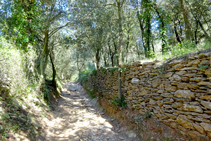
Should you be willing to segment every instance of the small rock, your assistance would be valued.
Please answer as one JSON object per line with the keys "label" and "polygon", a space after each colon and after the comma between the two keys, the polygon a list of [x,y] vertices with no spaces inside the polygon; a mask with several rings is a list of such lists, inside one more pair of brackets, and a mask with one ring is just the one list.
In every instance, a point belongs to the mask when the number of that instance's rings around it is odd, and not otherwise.
{"label": "small rock", "polygon": [[211,102],[203,101],[201,101],[201,104],[206,108],[211,109]]}
{"label": "small rock", "polygon": [[184,104],[183,109],[185,111],[190,111],[194,112],[203,113],[203,110],[200,108],[202,107],[190,105],[186,104]]}
{"label": "small rock", "polygon": [[167,78],[171,77],[173,74],[174,73],[170,72],[166,74],[165,73],[164,77]]}
{"label": "small rock", "polygon": [[137,136],[133,131],[129,131],[125,133],[127,134],[129,138],[135,138]]}
{"label": "small rock", "polygon": [[178,90],[176,91],[174,96],[176,97],[189,98],[195,98],[194,92],[193,94],[190,90]]}
{"label": "small rock", "polygon": [[200,123],[200,124],[204,129],[206,131],[211,132],[211,124],[205,123]]}
{"label": "small rock", "polygon": [[176,120],[176,121],[184,127],[189,129],[193,129],[193,126],[190,120],[187,119],[186,116],[182,115],[179,115]]}
{"label": "small rock", "polygon": [[204,134],[205,133],[203,128],[201,126],[194,123],[193,124],[194,128],[202,134]]}

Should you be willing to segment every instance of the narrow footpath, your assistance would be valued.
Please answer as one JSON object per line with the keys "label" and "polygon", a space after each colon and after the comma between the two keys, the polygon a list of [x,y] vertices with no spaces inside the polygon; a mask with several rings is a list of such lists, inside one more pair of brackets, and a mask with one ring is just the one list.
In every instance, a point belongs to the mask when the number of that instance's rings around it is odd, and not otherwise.
{"label": "narrow footpath", "polygon": [[138,137],[133,131],[127,130],[127,128],[123,126],[116,120],[111,118],[103,112],[103,109],[98,105],[97,98],[93,99],[88,95],[80,84],[75,82],[71,82],[66,84],[61,97],[58,102],[58,106],[54,109],[53,113],[53,117],[47,122],[46,121],[45,133],[43,133],[43,140],[48,141],[139,141]]}

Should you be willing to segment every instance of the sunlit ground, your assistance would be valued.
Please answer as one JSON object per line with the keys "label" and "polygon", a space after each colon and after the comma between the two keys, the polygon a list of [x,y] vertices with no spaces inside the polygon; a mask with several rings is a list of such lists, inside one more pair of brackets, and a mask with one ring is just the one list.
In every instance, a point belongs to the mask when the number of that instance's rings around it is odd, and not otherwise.
{"label": "sunlit ground", "polygon": [[114,127],[116,122],[105,114],[98,104],[97,99],[92,99],[85,93],[83,89],[80,85],[72,82],[70,86],[66,85],[66,89],[63,90],[63,93],[58,105],[53,114],[50,120],[46,118],[44,119],[46,124],[46,129],[42,136],[48,141],[80,141],[78,140],[85,141],[120,141],[118,140],[136,141],[137,139],[133,136],[129,138],[124,132],[120,130],[118,126]]}

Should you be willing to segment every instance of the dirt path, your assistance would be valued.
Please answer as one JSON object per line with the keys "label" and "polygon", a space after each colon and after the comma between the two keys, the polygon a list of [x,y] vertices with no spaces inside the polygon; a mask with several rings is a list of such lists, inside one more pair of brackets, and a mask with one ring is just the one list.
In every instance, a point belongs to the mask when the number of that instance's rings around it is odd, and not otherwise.
{"label": "dirt path", "polygon": [[43,140],[48,141],[140,141],[136,136],[136,134],[131,131],[127,131],[126,127],[122,127],[117,121],[111,118],[103,112],[103,109],[99,106],[96,98],[92,99],[84,90],[81,85],[74,82],[72,82],[65,85],[65,89],[62,93],[61,97],[59,100],[58,105],[53,112],[53,116],[50,120],[46,121],[45,133],[43,133]]}

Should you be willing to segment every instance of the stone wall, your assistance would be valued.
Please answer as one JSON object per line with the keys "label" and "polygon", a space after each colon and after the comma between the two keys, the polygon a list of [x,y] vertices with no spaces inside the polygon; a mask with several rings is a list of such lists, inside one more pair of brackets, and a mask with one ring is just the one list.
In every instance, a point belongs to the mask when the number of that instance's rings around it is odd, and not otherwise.
{"label": "stone wall", "polygon": [[[121,76],[123,93],[126,101],[129,108],[140,112],[140,114],[145,114],[146,112],[150,112],[159,119],[158,120],[173,128],[179,129],[183,135],[188,134],[193,137],[199,136],[204,137],[211,137],[211,87],[211,53],[194,53],[196,54],[187,55],[183,57],[169,61],[163,65],[160,61],[148,62],[136,62],[130,65],[126,65],[126,70],[122,72]],[[101,68],[90,76],[85,83],[87,88],[90,90],[94,90],[106,98],[111,100],[118,96],[118,88],[117,69],[109,69]]]}

